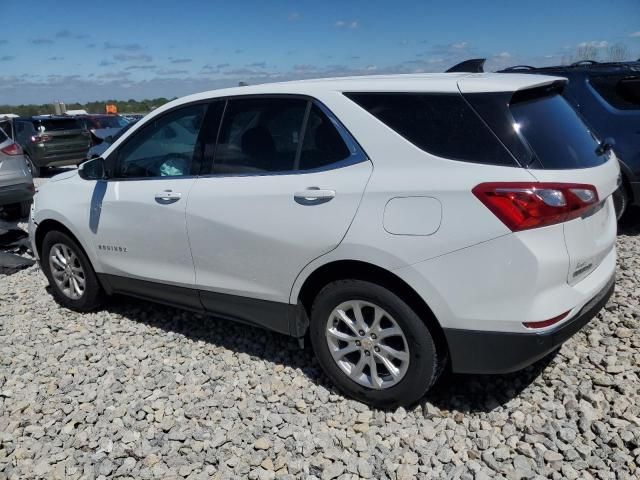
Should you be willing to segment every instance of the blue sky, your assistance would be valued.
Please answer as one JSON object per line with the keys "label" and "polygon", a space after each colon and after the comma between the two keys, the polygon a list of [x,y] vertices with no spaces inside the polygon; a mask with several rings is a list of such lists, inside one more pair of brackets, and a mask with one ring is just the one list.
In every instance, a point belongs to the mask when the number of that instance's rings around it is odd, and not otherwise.
{"label": "blue sky", "polygon": [[640,57],[640,0],[539,0],[535,2],[497,0],[367,1],[248,0],[231,2],[211,0],[109,0],[104,2],[59,0],[1,0],[0,5],[0,104],[88,101],[112,98],[120,99],[182,96],[194,92],[234,85],[241,81],[257,83],[290,79],[353,74],[442,71],[460,60],[479,56],[488,58],[488,70],[515,64],[555,64],[572,59],[579,45],[595,45],[601,58],[606,58],[608,46],[624,42],[632,59]]}

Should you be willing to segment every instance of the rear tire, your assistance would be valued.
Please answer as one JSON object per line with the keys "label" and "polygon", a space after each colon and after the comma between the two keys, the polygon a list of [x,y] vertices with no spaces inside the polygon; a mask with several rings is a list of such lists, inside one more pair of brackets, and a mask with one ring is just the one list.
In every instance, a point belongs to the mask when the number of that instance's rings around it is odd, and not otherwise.
{"label": "rear tire", "polygon": [[626,212],[629,205],[630,196],[627,188],[623,182],[617,190],[613,194],[614,205],[616,213],[616,217],[619,222]]}
{"label": "rear tire", "polygon": [[348,396],[377,408],[390,408],[415,404],[435,382],[441,369],[434,339],[426,325],[402,299],[389,290],[376,284],[359,280],[341,280],[329,284],[322,289],[314,301],[311,313],[310,337],[313,348],[322,368],[338,389]]}
{"label": "rear tire", "polygon": [[58,231],[51,231],[46,234],[42,244],[41,261],[41,267],[50,284],[52,295],[58,304],[69,309],[80,312],[87,312],[97,309],[103,304],[105,296],[104,290],[100,284],[88,258],[77,242],[65,233]]}

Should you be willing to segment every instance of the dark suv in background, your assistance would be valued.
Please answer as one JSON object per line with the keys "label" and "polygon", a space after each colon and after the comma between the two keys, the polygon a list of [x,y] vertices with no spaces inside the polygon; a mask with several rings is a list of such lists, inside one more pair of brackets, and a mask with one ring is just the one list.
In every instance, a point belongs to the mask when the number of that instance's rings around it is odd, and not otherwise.
{"label": "dark suv in background", "polygon": [[91,144],[91,134],[86,130],[78,119],[67,116],[35,116],[27,117],[0,119],[0,127],[17,143],[21,145],[33,176],[38,176],[42,168],[71,165],[76,165],[83,161]]}
{"label": "dark suv in background", "polygon": [[[601,142],[614,144],[613,148],[619,160],[622,174],[622,183],[614,198],[619,219],[629,204],[640,205],[640,60],[631,62],[613,62],[601,63],[593,61],[584,61],[562,66],[536,67],[525,65],[512,66],[498,72],[503,73],[515,73],[542,74],[565,77],[570,81],[564,88],[562,94],[584,118]],[[449,71],[482,72],[484,59],[473,59],[454,66]]]}

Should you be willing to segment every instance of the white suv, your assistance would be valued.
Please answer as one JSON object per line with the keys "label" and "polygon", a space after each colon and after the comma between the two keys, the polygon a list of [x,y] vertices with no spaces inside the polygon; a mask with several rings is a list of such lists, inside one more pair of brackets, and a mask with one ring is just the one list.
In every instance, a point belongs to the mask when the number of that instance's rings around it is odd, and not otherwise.
{"label": "white suv", "polygon": [[620,169],[614,154],[597,140],[560,94],[563,78],[512,74],[424,74],[301,81],[212,91],[173,101],[144,118],[97,159],[84,163],[78,171],[56,176],[37,193],[31,224],[31,239],[58,303],[81,312],[99,307],[106,294],[121,293],[260,326],[301,339],[308,335],[322,367],[342,392],[370,404],[388,407],[418,401],[448,363],[454,372],[508,372],[522,368],[550,352],[589,321],[606,302],[614,286],[616,221],[611,195],[617,187]]}

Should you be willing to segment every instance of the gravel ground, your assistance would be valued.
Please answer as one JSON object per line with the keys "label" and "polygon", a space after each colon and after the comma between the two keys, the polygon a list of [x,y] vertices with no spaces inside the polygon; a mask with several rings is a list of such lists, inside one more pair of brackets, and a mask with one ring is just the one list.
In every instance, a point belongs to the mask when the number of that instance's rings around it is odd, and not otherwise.
{"label": "gravel ground", "polygon": [[640,340],[639,325],[640,229],[627,229],[618,238],[619,265],[617,289],[609,304],[589,326],[566,343],[557,354],[520,373],[503,376],[446,376],[422,404],[409,410],[378,411],[334,393],[309,350],[300,351],[295,340],[253,328],[124,298],[114,298],[105,311],[82,315],[59,308],[45,291],[46,281],[36,266],[0,279],[0,478],[239,478],[371,478],[384,479],[441,478],[486,479],[490,478],[621,479],[640,477]]}

